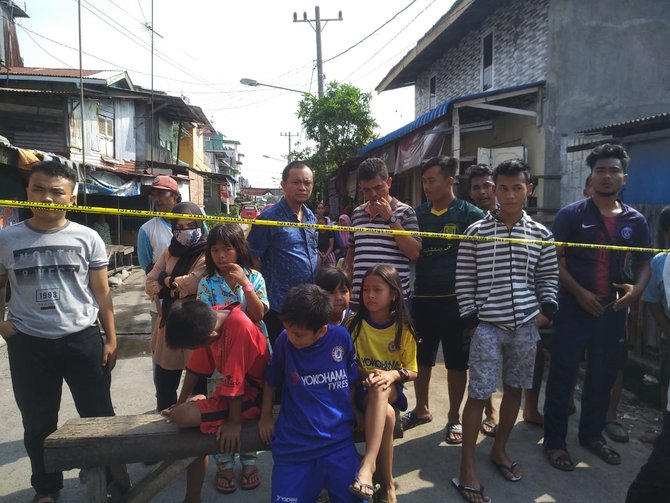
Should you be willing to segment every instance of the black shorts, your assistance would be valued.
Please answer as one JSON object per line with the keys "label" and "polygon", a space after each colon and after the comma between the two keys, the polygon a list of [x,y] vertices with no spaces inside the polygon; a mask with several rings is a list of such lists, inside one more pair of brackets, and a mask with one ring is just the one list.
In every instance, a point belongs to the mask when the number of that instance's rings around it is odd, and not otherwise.
{"label": "black shorts", "polygon": [[445,365],[447,369],[459,370],[464,371],[468,369],[468,363],[470,336],[459,313],[457,298],[453,297],[424,298],[418,297],[413,298],[412,311],[412,317],[418,338],[417,349],[417,362],[419,366],[434,366],[436,362],[437,352],[441,341]]}

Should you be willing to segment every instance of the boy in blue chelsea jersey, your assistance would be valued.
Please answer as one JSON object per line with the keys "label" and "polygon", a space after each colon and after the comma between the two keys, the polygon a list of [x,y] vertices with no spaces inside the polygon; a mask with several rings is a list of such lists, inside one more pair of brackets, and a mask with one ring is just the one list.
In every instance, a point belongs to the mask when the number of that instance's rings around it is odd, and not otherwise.
{"label": "boy in blue chelsea jersey", "polygon": [[[289,501],[293,503],[314,503],[321,489],[326,488],[332,503],[361,501],[347,490],[358,469],[359,459],[353,440],[355,421],[351,390],[358,377],[358,370],[353,342],[348,332],[342,326],[326,324],[331,311],[329,295],[317,285],[305,284],[290,289],[279,316],[285,328],[276,341],[270,363],[266,371],[261,415],[259,427],[261,438],[271,444],[274,462],[272,477],[272,501]],[[276,387],[281,387],[281,409],[275,425],[272,412]]]}

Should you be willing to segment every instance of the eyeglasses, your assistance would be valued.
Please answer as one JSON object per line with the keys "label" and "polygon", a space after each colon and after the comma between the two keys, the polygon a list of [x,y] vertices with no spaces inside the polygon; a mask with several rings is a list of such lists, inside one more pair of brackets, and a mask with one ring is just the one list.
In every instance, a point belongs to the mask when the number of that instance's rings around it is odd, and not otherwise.
{"label": "eyeglasses", "polygon": [[189,230],[194,230],[198,228],[198,225],[196,224],[192,224],[190,225],[182,226],[180,225],[176,225],[172,228],[176,231]]}

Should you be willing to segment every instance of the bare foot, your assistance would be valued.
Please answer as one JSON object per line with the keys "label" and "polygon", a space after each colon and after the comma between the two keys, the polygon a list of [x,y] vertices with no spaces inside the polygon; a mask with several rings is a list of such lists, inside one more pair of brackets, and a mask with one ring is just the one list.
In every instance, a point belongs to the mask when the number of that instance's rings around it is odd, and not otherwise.
{"label": "bare foot", "polygon": [[526,411],[524,408],[523,417],[524,422],[534,425],[543,426],[544,417],[538,410],[532,411]]}

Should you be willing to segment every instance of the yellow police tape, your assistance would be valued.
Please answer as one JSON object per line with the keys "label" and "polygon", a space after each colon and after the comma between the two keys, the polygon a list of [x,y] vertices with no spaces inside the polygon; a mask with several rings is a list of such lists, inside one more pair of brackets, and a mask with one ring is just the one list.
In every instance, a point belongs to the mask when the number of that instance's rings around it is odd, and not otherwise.
{"label": "yellow police tape", "polygon": [[[320,230],[373,233],[386,235],[444,239],[448,240],[493,241],[518,244],[533,244],[545,246],[555,246],[592,249],[603,249],[615,251],[644,252],[650,253],[669,252],[666,249],[580,243],[497,237],[467,236],[459,234],[439,233],[390,229],[364,228],[348,226],[313,224],[264,220],[255,220],[233,217],[194,215],[189,214],[187,219],[227,223],[232,223],[278,227],[285,227],[306,228]],[[72,206],[55,204],[9,200],[0,200],[0,207],[33,208],[39,208],[129,217],[161,217],[170,219],[179,218],[184,218],[184,214],[133,209],[111,208],[77,205]]]}

